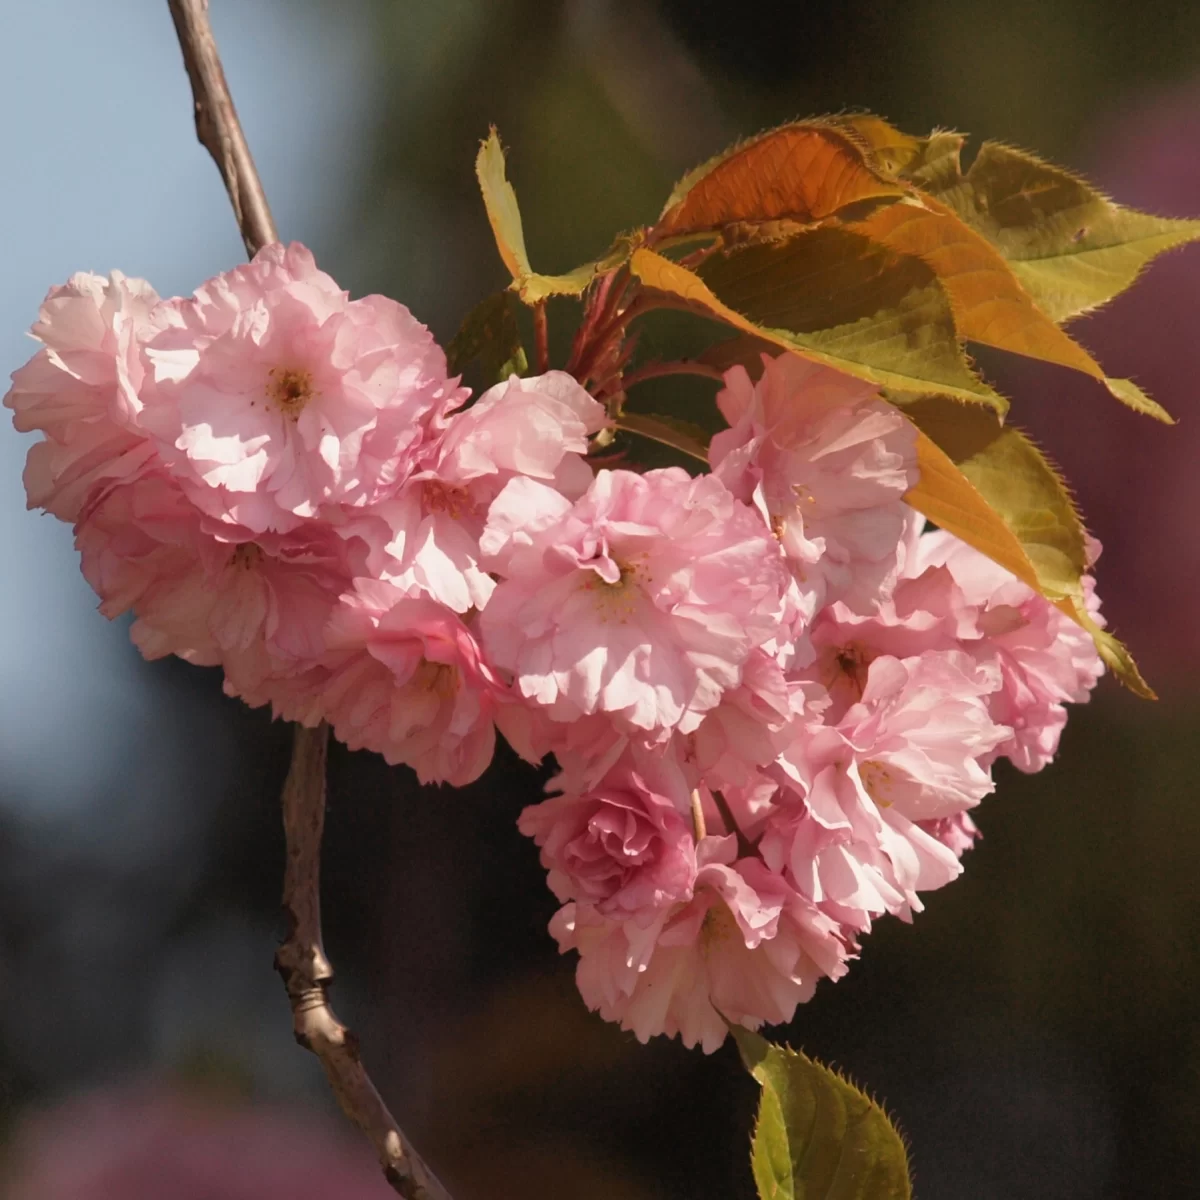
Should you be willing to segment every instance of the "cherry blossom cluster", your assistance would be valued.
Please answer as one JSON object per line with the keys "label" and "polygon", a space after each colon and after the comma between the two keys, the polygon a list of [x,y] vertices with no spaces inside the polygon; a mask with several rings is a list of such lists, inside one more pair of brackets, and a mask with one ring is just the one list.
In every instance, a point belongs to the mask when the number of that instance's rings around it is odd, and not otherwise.
{"label": "cherry blossom cluster", "polygon": [[915,429],[868,385],[796,357],[764,358],[757,382],[740,366],[729,371],[716,401],[728,426],[710,444],[711,471],[593,469],[588,448],[607,412],[567,373],[511,378],[470,402],[431,335],[402,305],[376,295],[352,301],[300,246],[273,246],[184,299],[160,300],[144,281],[81,274],[49,294],[33,332],[44,347],[16,373],[6,401],[19,429],[42,431],[25,470],[29,502],[74,525],[83,571],[110,617],[129,611],[141,653],[222,666],[227,692],[307,725],[327,720],[341,740],[413,766],[421,780],[463,785],[486,770],[499,732],[530,762],[555,757],[554,795],[522,812],[519,827],[536,841],[561,907],[550,927],[561,949],[578,952],[577,982],[587,1004],[644,1040],[661,1031],[713,1051],[733,1023],[786,1022],[822,977],[839,978],[876,917],[920,911],[920,893],[950,882],[978,832],[968,812],[992,789],[991,765],[1002,756],[1033,772],[1054,756],[1069,702],[1085,701],[1103,669],[1089,637],[1047,601],[952,535],[925,529],[903,498],[918,479]]}

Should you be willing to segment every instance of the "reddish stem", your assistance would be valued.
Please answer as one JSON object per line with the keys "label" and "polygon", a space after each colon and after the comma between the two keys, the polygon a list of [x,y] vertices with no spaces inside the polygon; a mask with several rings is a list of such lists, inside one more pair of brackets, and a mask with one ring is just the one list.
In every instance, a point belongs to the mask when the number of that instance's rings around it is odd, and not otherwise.
{"label": "reddish stem", "polygon": [[719,381],[723,380],[723,375],[720,370],[707,364],[694,360],[683,359],[675,361],[648,363],[624,375],[623,386],[627,389],[649,380],[676,375],[699,376]]}
{"label": "reddish stem", "polygon": [[575,367],[574,374],[581,383],[593,378],[598,362],[611,347],[614,340],[623,338],[630,322],[659,305],[645,293],[639,291],[630,303],[598,327]]}
{"label": "reddish stem", "polygon": [[549,369],[550,364],[549,351],[548,324],[545,301],[541,301],[533,307],[533,318],[535,342],[535,353],[536,369],[538,374],[545,374]]}

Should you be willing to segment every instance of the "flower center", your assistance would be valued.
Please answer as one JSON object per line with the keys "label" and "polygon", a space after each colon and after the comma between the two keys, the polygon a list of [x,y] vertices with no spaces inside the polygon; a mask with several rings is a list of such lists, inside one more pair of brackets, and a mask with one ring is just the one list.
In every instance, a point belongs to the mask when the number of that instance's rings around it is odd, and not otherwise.
{"label": "flower center", "polygon": [[865,760],[859,767],[860,777],[869,796],[881,808],[890,807],[892,801],[886,798],[894,778],[892,771],[882,763],[876,760]]}
{"label": "flower center", "polygon": [[705,953],[727,942],[742,940],[741,934],[733,915],[722,901],[718,900],[710,906],[703,919],[700,932],[700,940]]}
{"label": "flower center", "polygon": [[593,571],[588,571],[582,587],[591,593],[601,620],[605,622],[613,619],[625,624],[636,610],[640,592],[639,583],[645,574],[644,564],[640,562],[623,563],[618,561],[619,578],[611,584]]}
{"label": "flower center", "polygon": [[277,368],[271,368],[266,390],[268,397],[286,417],[296,420],[305,407],[315,394],[310,370],[295,368]]}
{"label": "flower center", "polygon": [[260,547],[253,543],[245,543],[236,547],[231,556],[229,563],[231,567],[247,571],[253,570],[263,559],[264,555]]}
{"label": "flower center", "polygon": [[866,684],[871,657],[863,647],[856,643],[850,643],[836,650],[833,660],[834,669],[833,676],[827,683],[831,690],[842,678],[852,687],[857,698],[861,700]]}
{"label": "flower center", "polygon": [[796,509],[799,510],[804,506],[813,505],[816,503],[816,499],[807,485],[801,484],[793,484],[792,489]]}
{"label": "flower center", "polygon": [[444,701],[455,697],[459,689],[458,669],[452,664],[436,663],[425,660],[418,669],[415,681],[421,688],[432,693]]}
{"label": "flower center", "polygon": [[438,480],[429,480],[424,483],[421,494],[423,509],[426,514],[445,513],[453,519],[458,520],[467,515],[481,515],[478,507],[464,488],[446,484]]}

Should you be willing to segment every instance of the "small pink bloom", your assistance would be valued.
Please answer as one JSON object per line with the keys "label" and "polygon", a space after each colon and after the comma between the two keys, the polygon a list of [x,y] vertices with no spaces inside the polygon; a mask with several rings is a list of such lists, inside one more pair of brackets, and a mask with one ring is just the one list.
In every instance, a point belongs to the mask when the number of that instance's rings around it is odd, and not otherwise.
{"label": "small pink bloom", "polygon": [[25,477],[29,508],[42,507],[64,521],[73,522],[98,482],[133,478],[150,463],[155,450],[137,424],[141,404],[138,394],[145,373],[144,344],[164,324],[166,309],[148,283],[113,272],[109,279],[82,272],[48,294],[32,333],[45,347],[12,376],[12,387],[3,402],[14,411],[13,424],[21,433],[40,429],[46,438],[30,449]]}
{"label": "small pink bloom", "polygon": [[869,928],[871,918],[886,911],[905,917],[922,907],[916,893],[942,886],[960,873],[959,855],[925,831],[929,823],[961,814],[994,788],[989,773],[979,765],[1010,732],[994,723],[985,702],[996,683],[964,653],[951,651],[902,660],[883,655],[868,666],[861,698],[833,724],[806,724],[775,769],[782,790],[759,847],[765,861],[776,870],[786,870],[801,893],[838,919],[860,929]]}
{"label": "small pink bloom", "polygon": [[579,494],[591,483],[591,470],[578,458],[588,452],[588,438],[606,425],[605,410],[573,377],[561,371],[552,371],[540,376],[521,378],[515,375],[485,392],[475,403],[449,420],[438,452],[436,474],[461,486],[471,480],[490,479],[496,481],[489,502],[509,479],[520,475],[553,483],[563,492],[564,462],[570,462],[565,473],[583,481]]}
{"label": "small pink bloom", "polygon": [[871,663],[861,701],[846,712],[835,727],[839,736],[862,766],[863,785],[879,806],[917,821],[942,816],[971,807],[993,790],[992,780],[977,762],[1006,737],[1009,731],[993,722],[985,704],[990,685],[965,654],[946,651],[903,660],[884,656]]}
{"label": "small pink bloom", "polygon": [[[938,531],[922,535],[913,569],[947,569],[974,613],[975,637],[960,641],[982,664],[993,664],[999,671],[999,683],[988,703],[994,721],[1011,729],[1011,736],[995,748],[994,756],[1008,756],[1020,770],[1032,773],[1041,769],[1054,758],[1067,716],[1064,704],[1085,702],[1105,669],[1091,638],[1081,627],[1023,582],[951,534]],[[1084,576],[1085,599],[1094,618],[1100,618],[1091,576]]]}
{"label": "small pink bloom", "polygon": [[696,872],[695,851],[686,793],[670,798],[655,791],[635,772],[627,768],[611,772],[601,785],[583,794],[563,794],[524,809],[518,822],[521,832],[533,838],[541,849],[541,862],[549,871],[549,886],[561,901],[574,899],[593,905],[600,914],[618,919],[652,920],[661,909],[690,898]]}
{"label": "small pink bloom", "polygon": [[805,709],[807,699],[803,685],[789,683],[773,657],[757,649],[747,660],[740,685],[726,693],[720,704],[708,712],[688,740],[692,760],[708,786],[719,789],[746,785],[755,777],[756,769],[773,761],[790,741],[787,731],[791,721]]}
{"label": "small pink bloom", "polygon": [[352,749],[366,748],[380,752],[389,763],[408,763],[423,782],[445,782],[459,787],[479,777],[492,759],[495,737],[493,718],[502,691],[481,652],[473,633],[453,611],[425,596],[409,596],[391,584],[359,578],[353,591],[343,596],[326,629],[330,669],[320,700],[337,736]]}
{"label": "small pink bloom", "polygon": [[487,503],[476,500],[472,490],[443,480],[430,471],[419,473],[406,483],[395,497],[363,511],[363,515],[342,528],[361,535],[373,548],[368,567],[371,576],[391,583],[404,591],[420,590],[460,614],[485,607],[496,584],[480,564],[479,537],[486,519]]}
{"label": "small pink bloom", "polygon": [[337,506],[360,507],[390,496],[415,467],[423,444],[468,394],[446,376],[445,356],[428,331],[401,304],[378,295],[351,301],[329,276],[317,269],[309,251],[296,243],[264,247],[251,263],[215,277],[180,305],[180,324],[158,336],[147,350],[155,371],[142,422],[155,434],[161,456],[177,474],[190,498],[208,514],[257,532],[293,529],[301,519],[330,514]]}
{"label": "small pink bloom", "polygon": [[606,918],[593,908],[578,902],[563,909],[550,927],[563,950],[574,948],[581,954],[576,979],[587,1005],[632,1032],[643,1042],[656,1034],[679,1035],[686,1046],[701,1045],[707,1054],[717,1050],[728,1034],[726,1020],[750,1027],[790,1020],[798,1004],[812,997],[818,978],[842,976],[853,946],[837,925],[756,859],[735,860],[734,838],[708,837],[696,848],[699,865],[692,901],[678,907],[668,919],[644,929]]}
{"label": "small pink bloom", "polygon": [[[591,483],[592,473],[582,456],[587,452],[589,434],[597,432],[605,422],[604,409],[570,376],[557,371],[524,380],[515,376],[485,393],[474,405],[447,418],[444,435],[430,450],[429,467],[413,476],[395,497],[374,507],[365,521],[353,526],[380,543],[381,551],[372,561],[374,573],[404,589],[418,588],[460,613],[484,607],[496,585],[480,564],[479,541],[490,505],[508,481],[518,476],[540,479],[571,495],[581,495]],[[378,526],[374,532],[365,527],[370,521]]]}
{"label": "small pink bloom", "polygon": [[965,851],[970,849],[981,836],[979,829],[967,813],[959,813],[943,818],[919,823],[925,832],[940,842],[960,857]]}
{"label": "small pink bloom", "polygon": [[809,618],[824,604],[840,599],[855,611],[870,612],[897,572],[897,549],[907,514],[901,498],[917,481],[916,432],[900,413],[879,398],[877,388],[789,353],[773,359],[764,355],[764,372],[756,385],[741,366],[731,369],[716,400],[731,428],[714,436],[709,450],[714,473],[743,501],[756,503],[781,542],[794,571]]}
{"label": "small pink bloom", "polygon": [[703,713],[716,706],[726,690],[737,686],[750,652],[778,633],[787,576],[776,545],[753,512],[709,475],[693,479],[677,468],[639,474],[602,470],[584,496],[573,504],[549,486],[521,477],[510,482],[493,503],[481,542],[485,565],[503,577],[482,615],[484,641],[498,666],[512,673],[518,692],[560,722],[603,711],[625,730],[657,734],[694,729]]}
{"label": "small pink bloom", "polygon": [[112,487],[84,510],[75,529],[83,573],[101,598],[101,611],[111,618],[131,609],[137,618],[130,635],[148,659],[174,654],[196,663],[223,665],[230,693],[255,697],[267,680],[309,667],[325,653],[324,626],[351,576],[350,544],[328,528],[309,525],[285,535],[262,535],[255,541],[247,531],[208,520],[189,503],[174,479],[159,469],[133,482]]}
{"label": "small pink bloom", "polygon": [[900,577],[890,594],[884,595],[874,613],[858,614],[839,601],[821,610],[811,627],[810,635],[817,660],[805,673],[821,682],[834,702],[826,721],[836,721],[851,705],[861,700],[871,662],[881,656],[910,658],[933,652],[959,649],[978,636],[975,608],[968,604],[950,572],[944,567],[928,567],[915,578]]}

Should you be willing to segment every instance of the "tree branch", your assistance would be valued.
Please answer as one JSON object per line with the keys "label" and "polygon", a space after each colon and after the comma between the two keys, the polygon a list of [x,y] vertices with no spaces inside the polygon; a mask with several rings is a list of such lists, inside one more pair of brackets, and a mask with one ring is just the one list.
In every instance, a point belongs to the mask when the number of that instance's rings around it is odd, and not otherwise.
{"label": "tree branch", "polygon": [[[295,1039],[319,1058],[341,1110],[372,1140],[389,1184],[406,1200],[452,1200],[410,1144],[373,1085],[359,1057],[357,1037],[335,1016],[327,996],[334,973],[322,946],[319,877],[325,806],[325,773],[328,727],[323,723],[315,730],[296,725],[291,763],[281,798],[287,851],[282,905],[289,930],[274,959],[291,1001]],[[280,240],[232,100],[208,17],[208,0],[168,0],[193,92],[197,135],[221,171],[248,254],[252,256],[264,245]]]}
{"label": "tree branch", "polygon": [[296,726],[291,765],[283,790],[282,803],[287,849],[283,905],[289,931],[274,960],[291,1000],[295,1040],[318,1056],[340,1107],[374,1144],[388,1182],[405,1200],[450,1200],[448,1194],[413,1148],[396,1123],[361,1063],[356,1036],[339,1021],[329,1004],[328,989],[334,973],[322,946],[319,881],[320,850],[325,808],[325,769],[328,728],[323,724],[314,730]]}
{"label": "tree branch", "polygon": [[267,200],[232,100],[208,17],[208,0],[168,0],[194,97],[195,126],[198,138],[214,159],[225,183],[248,255],[252,257],[265,245],[280,240]]}

